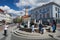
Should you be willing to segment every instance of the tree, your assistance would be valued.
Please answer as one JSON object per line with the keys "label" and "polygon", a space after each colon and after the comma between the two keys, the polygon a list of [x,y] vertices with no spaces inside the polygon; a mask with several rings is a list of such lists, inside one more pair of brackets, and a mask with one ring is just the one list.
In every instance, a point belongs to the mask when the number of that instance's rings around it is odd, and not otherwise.
{"label": "tree", "polygon": [[18,18],[20,17],[17,18],[13,20],[15,24],[16,23],[21,23],[22,22],[22,18]]}

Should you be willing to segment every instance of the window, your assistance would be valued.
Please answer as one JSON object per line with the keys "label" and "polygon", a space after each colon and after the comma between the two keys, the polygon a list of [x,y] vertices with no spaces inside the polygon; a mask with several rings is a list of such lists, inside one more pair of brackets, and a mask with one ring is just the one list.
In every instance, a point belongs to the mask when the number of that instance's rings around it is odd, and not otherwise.
{"label": "window", "polygon": [[60,9],[58,9],[58,13],[60,13]]}
{"label": "window", "polygon": [[57,7],[55,7],[56,12],[57,11]]}
{"label": "window", "polygon": [[39,11],[41,14],[41,9]]}
{"label": "window", "polygon": [[47,18],[51,18],[50,17],[49,13],[45,14],[47,15]]}
{"label": "window", "polygon": [[57,17],[57,12],[56,14],[56,19]]}
{"label": "window", "polygon": [[40,13],[40,18],[42,18],[42,15]]}
{"label": "window", "polygon": [[58,17],[59,19],[60,10],[58,7]]}
{"label": "window", "polygon": [[38,11],[35,12],[38,13]]}
{"label": "window", "polygon": [[58,19],[59,17],[59,12],[58,14]]}

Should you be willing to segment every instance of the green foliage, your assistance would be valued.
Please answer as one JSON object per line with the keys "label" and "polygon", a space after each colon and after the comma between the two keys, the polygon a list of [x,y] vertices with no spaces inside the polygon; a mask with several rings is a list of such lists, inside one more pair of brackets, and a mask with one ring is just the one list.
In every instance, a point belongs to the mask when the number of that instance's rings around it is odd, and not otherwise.
{"label": "green foliage", "polygon": [[15,24],[16,23],[21,23],[22,22],[22,18],[17,18],[13,20]]}

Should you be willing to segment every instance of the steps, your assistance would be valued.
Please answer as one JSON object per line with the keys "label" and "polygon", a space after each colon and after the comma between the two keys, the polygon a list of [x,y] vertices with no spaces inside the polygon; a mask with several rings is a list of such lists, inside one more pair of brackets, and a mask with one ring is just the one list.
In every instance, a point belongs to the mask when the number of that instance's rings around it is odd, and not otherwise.
{"label": "steps", "polygon": [[[44,34],[36,33],[31,33],[23,31],[18,30],[14,32],[14,34],[22,38],[34,39],[42,39],[49,38],[48,34]],[[46,36],[46,37],[45,38],[45,36]]]}

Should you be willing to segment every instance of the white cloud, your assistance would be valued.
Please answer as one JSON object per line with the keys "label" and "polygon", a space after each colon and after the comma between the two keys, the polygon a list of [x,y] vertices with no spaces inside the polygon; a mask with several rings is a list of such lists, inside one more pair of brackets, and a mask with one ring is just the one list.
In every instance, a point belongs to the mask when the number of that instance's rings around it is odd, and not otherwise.
{"label": "white cloud", "polygon": [[[17,11],[10,8],[9,6],[5,5],[5,6],[0,6],[0,9],[4,10],[5,12],[7,12],[7,13],[12,13],[17,15],[21,15],[21,13],[20,13],[21,11]],[[23,11],[23,12],[25,12]],[[23,14],[24,14],[24,13]]]}
{"label": "white cloud", "polygon": [[1,9],[4,10],[10,10],[10,7],[9,7],[5,5],[6,6],[0,6]]}
{"label": "white cloud", "polygon": [[[16,6],[20,8],[24,6],[27,6],[28,5],[33,7],[27,10],[30,10],[36,8],[38,6],[40,6],[49,2],[53,1],[54,0],[19,0],[18,4],[17,2],[16,5]],[[23,10],[24,11],[25,11],[24,7]],[[47,1],[47,2],[46,3],[46,1]]]}
{"label": "white cloud", "polygon": [[60,5],[60,0],[52,0],[55,2]]}
{"label": "white cloud", "polygon": [[35,4],[35,0],[20,0],[18,1],[20,2],[16,3],[17,7],[28,5],[34,5]]}
{"label": "white cloud", "polygon": [[18,4],[17,2],[16,5],[18,7],[19,7],[27,5],[31,5],[33,7],[41,6],[41,5],[51,2],[55,2],[59,4],[60,4],[60,0],[19,0]]}
{"label": "white cloud", "polygon": [[17,2],[16,5],[18,7],[26,5],[30,5],[34,7],[34,6],[38,6],[39,4],[48,3],[46,2],[51,2],[53,0],[19,0],[18,4]]}

